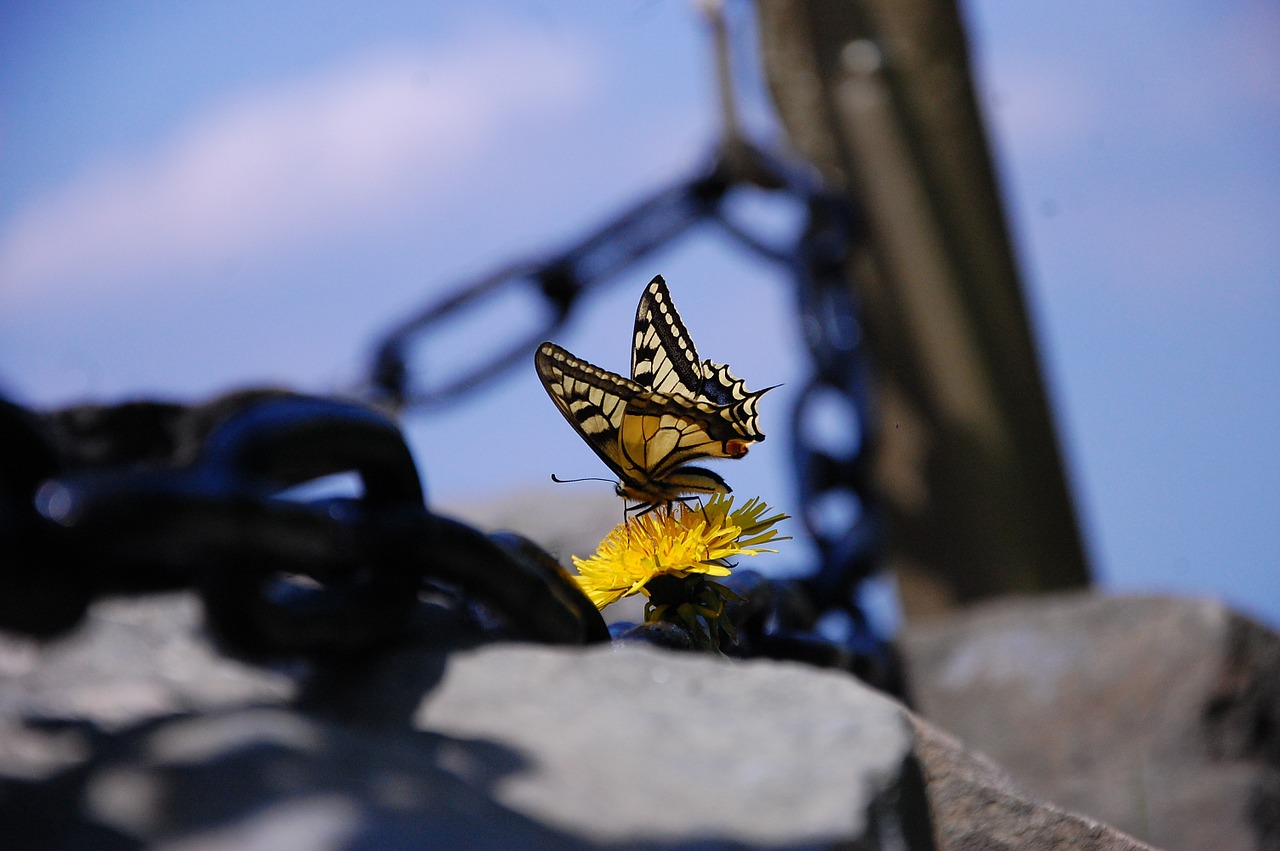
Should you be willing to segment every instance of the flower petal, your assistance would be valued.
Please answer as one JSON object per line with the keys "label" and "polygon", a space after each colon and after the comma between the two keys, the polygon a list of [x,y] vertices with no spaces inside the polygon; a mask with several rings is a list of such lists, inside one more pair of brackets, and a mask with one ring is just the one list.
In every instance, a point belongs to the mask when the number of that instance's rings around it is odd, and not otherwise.
{"label": "flower petal", "polygon": [[726,559],[744,555],[753,556],[763,552],[777,552],[758,545],[781,539],[773,526],[789,517],[782,513],[764,516],[771,509],[760,498],[753,498],[735,512],[732,495],[716,494],[695,508],[680,502],[658,508],[619,524],[602,541],[595,554],[586,559],[572,558],[579,572],[578,584],[598,608],[644,590],[644,586],[655,577],[669,574],[683,577],[692,574],[727,576],[732,570]]}

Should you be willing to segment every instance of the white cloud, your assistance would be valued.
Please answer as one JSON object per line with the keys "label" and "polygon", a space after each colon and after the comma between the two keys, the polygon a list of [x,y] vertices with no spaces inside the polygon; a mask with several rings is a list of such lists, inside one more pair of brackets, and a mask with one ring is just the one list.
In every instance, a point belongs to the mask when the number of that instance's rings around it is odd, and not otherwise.
{"label": "white cloud", "polygon": [[102,165],[29,204],[0,226],[0,302],[7,308],[109,286],[115,291],[148,276],[254,254],[307,237],[325,236],[378,215],[388,215],[425,191],[460,184],[483,159],[486,145],[536,118],[556,116],[585,102],[598,75],[581,45],[532,37],[492,36],[464,41],[444,52],[377,54],[315,76],[254,91],[197,115],[153,151],[128,162]]}

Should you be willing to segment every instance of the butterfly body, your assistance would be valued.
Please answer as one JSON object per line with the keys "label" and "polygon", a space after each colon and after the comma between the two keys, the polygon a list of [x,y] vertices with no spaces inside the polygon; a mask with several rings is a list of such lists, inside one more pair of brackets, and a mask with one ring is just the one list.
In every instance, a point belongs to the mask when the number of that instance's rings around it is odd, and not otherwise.
{"label": "butterfly body", "polygon": [[751,392],[723,366],[699,360],[659,275],[649,284],[637,310],[631,380],[579,359],[554,343],[542,343],[535,356],[535,367],[547,393],[565,418],[618,478],[617,493],[625,498],[648,507],[668,503],[690,494],[730,493],[731,489],[717,473],[690,464],[696,460],[741,457],[747,453],[749,444],[765,438],[756,421],[756,402],[765,391]]}

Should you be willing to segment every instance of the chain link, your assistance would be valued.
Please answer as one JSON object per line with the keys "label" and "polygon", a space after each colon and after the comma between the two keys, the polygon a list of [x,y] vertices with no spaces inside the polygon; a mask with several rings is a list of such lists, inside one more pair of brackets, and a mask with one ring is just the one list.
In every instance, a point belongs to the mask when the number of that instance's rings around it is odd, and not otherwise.
{"label": "chain link", "polygon": [[[726,203],[733,191],[744,186],[777,189],[783,181],[780,166],[760,151],[735,143],[719,149],[710,166],[693,179],[680,182],[652,194],[603,224],[571,247],[546,258],[522,260],[459,287],[454,293],[397,326],[377,345],[368,388],[375,397],[399,407],[429,408],[452,403],[481,387],[517,363],[525,361],[538,343],[553,336],[565,323],[583,294],[615,278],[622,271],[704,222],[716,223],[739,243],[768,258],[787,262],[788,255],[756,239],[729,217]],[[541,301],[546,322],[529,334],[515,334],[516,341],[460,374],[438,379],[426,374],[441,365],[426,363],[421,370],[412,368],[412,351],[485,301],[516,290],[527,290]]]}
{"label": "chain link", "polygon": [[[41,415],[0,400],[0,629],[51,637],[76,626],[93,600],[106,595],[194,588],[204,601],[207,620],[225,648],[248,655],[348,656],[383,644],[421,627],[420,590],[449,602],[430,610],[454,612],[454,623],[426,630],[437,641],[478,626],[477,611],[504,636],[571,644],[609,640],[605,623],[563,568],[518,542],[492,538],[427,510],[415,462],[395,422],[371,405],[277,391],[242,391],[195,407],[144,401],[115,406],[83,406]],[[336,473],[355,473],[364,491],[356,497],[283,498],[289,487]]]}

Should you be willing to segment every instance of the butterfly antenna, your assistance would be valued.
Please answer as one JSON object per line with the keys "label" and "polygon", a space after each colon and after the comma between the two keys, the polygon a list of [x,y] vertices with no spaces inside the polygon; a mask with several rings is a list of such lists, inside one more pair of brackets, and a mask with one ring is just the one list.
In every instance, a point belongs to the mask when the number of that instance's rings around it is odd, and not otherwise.
{"label": "butterfly antenna", "polygon": [[553,482],[562,484],[567,483],[577,483],[591,481],[597,481],[612,484],[612,480],[596,477],[587,477],[568,479],[562,479],[557,477],[556,474],[552,473],[551,478]]}

